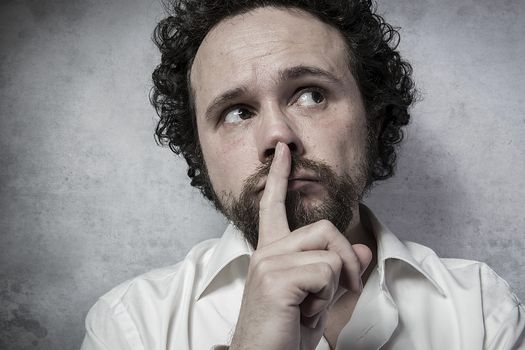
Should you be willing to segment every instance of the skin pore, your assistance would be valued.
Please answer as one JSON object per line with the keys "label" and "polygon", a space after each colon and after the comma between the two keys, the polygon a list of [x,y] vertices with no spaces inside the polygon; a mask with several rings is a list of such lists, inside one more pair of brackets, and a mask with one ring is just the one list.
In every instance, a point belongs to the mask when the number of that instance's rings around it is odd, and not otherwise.
{"label": "skin pore", "polygon": [[[234,214],[249,206],[251,211],[245,214],[258,222],[258,203],[265,189],[265,183],[278,141],[288,146],[292,160],[292,169],[288,179],[287,212],[291,230],[322,219],[344,200],[348,201],[347,209],[336,216],[346,215],[351,220],[336,226],[352,244],[359,243],[367,245],[373,253],[373,260],[362,277],[364,284],[376,262],[376,243],[359,216],[359,202],[365,189],[368,172],[369,143],[365,109],[357,84],[349,68],[348,57],[344,40],[338,31],[304,11],[266,7],[257,9],[222,21],[208,33],[197,53],[191,71],[191,83],[199,138],[208,176],[222,211],[235,222]],[[355,305],[355,296],[348,293],[339,298],[329,313],[325,334],[331,346],[335,345],[339,332],[348,321]],[[331,201],[336,204],[317,215],[308,215]],[[293,207],[300,207],[305,220],[297,219],[295,224]],[[346,188],[347,199],[340,199],[337,194]],[[258,232],[258,226],[252,226],[251,231]],[[250,242],[258,242],[256,236]]]}

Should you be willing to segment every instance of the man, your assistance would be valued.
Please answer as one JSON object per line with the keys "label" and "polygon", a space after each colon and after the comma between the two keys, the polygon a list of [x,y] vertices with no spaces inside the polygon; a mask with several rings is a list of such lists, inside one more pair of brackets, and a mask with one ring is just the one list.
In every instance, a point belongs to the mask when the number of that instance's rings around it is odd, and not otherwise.
{"label": "man", "polygon": [[194,247],[181,263],[130,280],[103,296],[88,314],[83,349],[239,349],[509,349],[524,348],[525,310],[506,283],[484,264],[472,261],[438,258],[432,250],[418,244],[399,241],[360,201],[373,182],[392,176],[395,159],[394,145],[402,139],[401,127],[407,124],[414,92],[408,64],[395,52],[396,31],[371,11],[371,1],[178,1],[173,3],[173,16],[162,21],[156,29],[156,41],[162,53],[162,62],[154,73],[155,90],[151,98],[161,118],[156,135],[188,160],[191,182],[232,222],[221,239],[203,242]]}

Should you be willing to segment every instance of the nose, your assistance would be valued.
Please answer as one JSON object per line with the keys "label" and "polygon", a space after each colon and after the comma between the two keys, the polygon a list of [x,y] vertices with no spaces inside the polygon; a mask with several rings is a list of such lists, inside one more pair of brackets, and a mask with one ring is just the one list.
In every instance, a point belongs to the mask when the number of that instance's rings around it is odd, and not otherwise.
{"label": "nose", "polygon": [[260,124],[257,130],[256,140],[258,151],[258,156],[261,163],[266,162],[275,152],[275,148],[278,142],[282,142],[287,144],[292,154],[299,156],[304,153],[304,147],[298,134],[296,128],[286,115],[277,108],[275,108],[270,111],[260,116]]}

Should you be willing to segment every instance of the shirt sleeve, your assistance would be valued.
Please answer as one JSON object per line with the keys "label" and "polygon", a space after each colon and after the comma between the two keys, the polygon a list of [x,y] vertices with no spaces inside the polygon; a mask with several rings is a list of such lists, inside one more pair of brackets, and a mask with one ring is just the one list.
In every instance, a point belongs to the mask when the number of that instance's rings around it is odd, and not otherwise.
{"label": "shirt sleeve", "polygon": [[507,282],[499,276],[489,267],[485,265],[482,269],[481,274],[484,312],[485,316],[485,322],[486,336],[484,349],[491,350],[525,350],[525,307],[511,289]]}
{"label": "shirt sleeve", "polygon": [[123,305],[121,304],[111,307],[104,300],[99,299],[95,305],[89,311],[85,321],[86,333],[83,342],[81,346],[81,350],[144,350],[139,334]]}
{"label": "shirt sleeve", "polygon": [[525,350],[525,308],[520,304],[513,309],[505,320],[502,320],[502,324],[497,332],[490,342],[488,349],[501,350],[507,349],[512,350]]}

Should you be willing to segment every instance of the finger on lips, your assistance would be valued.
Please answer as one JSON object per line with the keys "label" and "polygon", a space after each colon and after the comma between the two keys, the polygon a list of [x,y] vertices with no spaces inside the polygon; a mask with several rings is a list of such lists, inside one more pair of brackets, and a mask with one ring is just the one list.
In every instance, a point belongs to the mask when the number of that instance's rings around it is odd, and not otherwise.
{"label": "finger on lips", "polygon": [[326,317],[326,310],[347,290],[360,293],[362,289],[361,275],[366,269],[372,258],[372,253],[367,246],[359,244],[351,245],[347,238],[328,220],[321,220],[291,232],[288,223],[285,204],[291,167],[291,155],[287,144],[278,142],[259,205],[259,236],[257,249],[252,256],[251,266],[255,269],[254,273],[275,288],[275,283],[284,283],[298,287],[300,293],[305,293],[300,305],[302,318],[310,328],[315,328],[321,318]]}
{"label": "finger on lips", "polygon": [[291,169],[291,158],[290,151],[287,145],[281,142],[278,142],[266,182],[265,188],[259,204],[259,236],[258,247],[262,247],[283,237],[290,233],[289,227],[286,215],[286,210],[285,203],[289,177]]}

